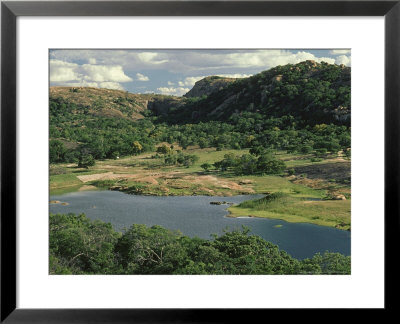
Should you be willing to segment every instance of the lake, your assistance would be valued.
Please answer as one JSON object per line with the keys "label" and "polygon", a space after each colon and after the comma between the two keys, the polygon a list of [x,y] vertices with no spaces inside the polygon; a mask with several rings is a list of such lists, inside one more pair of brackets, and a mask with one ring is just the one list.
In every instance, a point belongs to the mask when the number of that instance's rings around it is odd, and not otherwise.
{"label": "lake", "polygon": [[263,195],[247,195],[228,197],[190,196],[162,196],[164,197],[131,195],[116,191],[83,191],[51,196],[49,200],[57,200],[65,204],[50,204],[50,213],[84,213],[91,219],[97,219],[111,223],[116,230],[122,231],[124,227],[129,227],[133,224],[159,225],[172,230],[179,230],[185,235],[192,237],[197,236],[201,238],[210,239],[213,233],[222,234],[225,229],[236,229],[247,225],[251,230],[250,234],[256,234],[277,245],[295,258],[300,259],[311,257],[318,252],[339,252],[345,255],[350,255],[351,232],[328,227],[302,223],[289,223],[281,220],[243,217],[237,218],[226,217],[228,205],[209,204],[217,201],[237,204],[243,201],[263,197]]}

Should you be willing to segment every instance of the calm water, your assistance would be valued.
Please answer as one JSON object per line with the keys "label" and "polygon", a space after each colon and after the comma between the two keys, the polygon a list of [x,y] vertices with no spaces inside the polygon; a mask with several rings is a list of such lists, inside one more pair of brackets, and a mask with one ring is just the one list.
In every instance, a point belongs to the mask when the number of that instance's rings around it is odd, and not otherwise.
{"label": "calm water", "polygon": [[69,193],[63,195],[51,196],[50,199],[68,203],[68,205],[50,204],[50,213],[85,213],[90,219],[99,219],[112,224],[117,231],[134,224],[159,225],[172,230],[179,230],[184,234],[191,237],[196,236],[207,239],[211,238],[209,234],[216,233],[221,234],[225,228],[231,229],[239,228],[243,225],[250,228],[252,234],[256,234],[275,244],[296,258],[300,259],[311,257],[318,252],[330,251],[350,255],[350,232],[312,224],[290,223],[280,220],[253,218],[226,218],[228,205],[210,205],[211,201],[222,201],[231,202],[236,204],[246,200],[262,197],[262,195],[251,195],[228,197],[189,196],[163,197],[130,195],[115,191],[89,191]]}

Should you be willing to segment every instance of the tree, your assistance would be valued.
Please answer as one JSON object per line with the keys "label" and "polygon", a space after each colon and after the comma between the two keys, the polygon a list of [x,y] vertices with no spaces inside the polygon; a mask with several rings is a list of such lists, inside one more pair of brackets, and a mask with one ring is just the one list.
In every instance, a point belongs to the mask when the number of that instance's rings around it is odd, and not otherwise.
{"label": "tree", "polygon": [[349,274],[351,271],[351,260],[350,256],[345,256],[341,254],[337,253],[326,252],[322,255],[319,253],[315,254],[312,259],[305,259],[302,261],[304,265],[304,269],[303,271],[311,268],[314,270],[313,273],[332,274]]}
{"label": "tree", "polygon": [[245,142],[246,142],[246,146],[248,147],[252,145],[252,143],[255,139],[255,136],[253,135],[249,135],[248,137],[247,135]]}
{"label": "tree", "polygon": [[78,167],[80,167],[88,169],[89,166],[93,166],[95,165],[95,161],[92,155],[91,154],[83,153],[79,156]]}
{"label": "tree", "polygon": [[248,154],[243,154],[237,161],[235,168],[235,173],[240,175],[241,174],[253,174],[257,172],[257,159],[254,155]]}
{"label": "tree", "polygon": [[[351,274],[350,257],[335,253],[316,254],[311,258],[300,261],[293,258],[277,246],[265,240],[258,236],[249,234],[249,229],[244,227],[240,230],[226,231],[221,236],[213,235],[213,240],[207,240],[196,237],[192,238],[183,235],[178,231],[172,231],[157,225],[150,227],[134,224],[122,234],[114,231],[110,223],[105,223],[98,220],[91,220],[83,214],[79,215],[69,214],[50,214],[49,229],[49,270],[51,274]],[[273,195],[270,199],[276,199],[280,195]]]}
{"label": "tree", "polygon": [[313,148],[309,145],[302,145],[301,147],[300,145],[299,151],[304,154],[307,154],[312,152]]}
{"label": "tree", "polygon": [[114,263],[114,246],[120,233],[115,232],[110,223],[105,223],[101,221],[91,221],[83,214],[78,215],[70,214],[65,215],[59,214],[50,214],[50,220],[49,224],[50,228],[50,273],[98,273],[105,274],[115,272]]}
{"label": "tree", "polygon": [[166,145],[164,144],[158,147],[156,152],[162,154],[167,155],[172,153],[172,149]]}
{"label": "tree", "polygon": [[255,147],[251,147],[249,151],[249,153],[250,153],[257,156],[261,155],[264,151],[265,153],[265,148],[261,146],[257,146]]}
{"label": "tree", "polygon": [[316,149],[316,154],[315,152],[316,157],[325,157],[327,153],[327,149],[325,148],[318,148],[320,149]]}
{"label": "tree", "polygon": [[143,147],[138,141],[134,141],[132,145],[132,151],[134,155],[136,155],[140,153],[141,151],[142,153]]}
{"label": "tree", "polygon": [[111,157],[114,159],[119,159],[119,157],[120,153],[118,151],[114,151],[111,153]]}
{"label": "tree", "polygon": [[207,171],[213,166],[209,163],[204,163],[201,165],[201,169],[202,168],[206,171]]}
{"label": "tree", "polygon": [[273,158],[272,155],[266,154],[264,154],[259,157],[257,161],[257,168],[260,172],[268,174],[278,174],[282,173],[285,169],[286,167],[284,162],[280,160]]}
{"label": "tree", "polygon": [[64,156],[66,152],[66,150],[63,143],[61,141],[57,140],[51,140],[49,144],[49,157],[50,163],[64,162]]}
{"label": "tree", "polygon": [[198,141],[198,143],[200,147],[200,148],[204,148],[209,146],[209,142],[206,138],[202,137],[200,137]]}

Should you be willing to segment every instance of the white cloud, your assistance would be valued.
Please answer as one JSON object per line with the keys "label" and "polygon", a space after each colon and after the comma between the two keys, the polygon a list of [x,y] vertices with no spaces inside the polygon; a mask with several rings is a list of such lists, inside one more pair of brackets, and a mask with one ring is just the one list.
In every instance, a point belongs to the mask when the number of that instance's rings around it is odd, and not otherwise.
{"label": "white cloud", "polygon": [[80,67],[80,71],[81,70],[85,80],[91,81],[104,82],[108,81],[115,82],[125,82],[134,81],[123,72],[122,66],[118,66],[96,65],[85,64]]}
{"label": "white cloud", "polygon": [[235,69],[256,68],[260,70],[265,70],[278,65],[284,65],[289,63],[294,64],[307,60],[313,60],[317,62],[324,61],[328,63],[334,63],[335,59],[327,57],[321,58],[317,57],[313,54],[305,51],[294,52],[283,50],[259,50],[255,51],[243,51],[231,53],[212,53],[194,52],[184,57],[184,62],[196,67],[201,70],[205,70],[209,69],[213,70],[213,74],[220,74],[215,72],[216,70],[224,68]]}
{"label": "white cloud", "polygon": [[[301,51],[285,50],[170,50],[144,51],[136,50],[56,50],[50,52],[51,58],[71,62],[78,60],[83,60],[96,59],[96,64],[103,65],[116,65],[123,66],[125,71],[130,71],[158,69],[162,68],[166,71],[176,73],[180,73],[186,76],[195,75],[204,75],[243,74],[256,73],[280,65],[284,65],[289,63],[295,64],[305,60],[314,60],[318,62],[324,61],[328,63],[334,63],[335,59],[331,57],[320,58],[311,53],[306,50]],[[332,50],[332,52],[338,53],[345,50]],[[331,55],[327,49],[327,56]],[[181,80],[182,81],[185,87],[185,80]]]}
{"label": "white cloud", "polygon": [[229,78],[246,78],[252,76],[252,74],[240,74],[236,73],[238,74],[218,74],[217,76]]}
{"label": "white cloud", "polygon": [[190,90],[189,88],[177,87],[178,88],[170,87],[160,87],[156,89],[162,94],[169,95],[181,96],[186,93]]}
{"label": "white cloud", "polygon": [[137,79],[135,80],[140,81],[149,81],[149,78],[146,76],[140,73],[136,73],[136,77]]}
{"label": "white cloud", "polygon": [[101,88],[113,89],[120,90],[125,90],[123,86],[120,83],[116,82],[101,82],[98,87]]}
{"label": "white cloud", "polygon": [[347,66],[351,66],[351,59],[350,57],[345,55],[340,55],[342,56],[338,56],[335,61],[336,64],[343,64]]}
{"label": "white cloud", "polygon": [[139,59],[140,60],[145,63],[156,64],[156,65],[168,62],[168,60],[156,60],[157,57],[159,57],[159,53],[149,52],[142,52],[136,54]]}
{"label": "white cloud", "polygon": [[[117,89],[123,90],[124,88],[120,83],[133,81],[133,79],[126,75],[123,70],[122,66],[118,65],[101,65],[85,64],[81,65],[60,60],[52,60],[50,62],[50,81],[52,84],[68,86],[84,86],[104,88]],[[90,62],[94,62],[96,60],[91,58]]]}
{"label": "white cloud", "polygon": [[178,85],[182,87],[187,86],[191,86],[191,87],[198,81],[206,77],[204,76],[198,76],[194,77],[186,77],[183,81],[179,81],[178,84]]}
{"label": "white cloud", "polygon": [[54,82],[58,82],[71,81],[79,80],[80,76],[77,72],[78,64],[65,62],[64,61],[56,60],[50,60],[50,80]]}
{"label": "white cloud", "polygon": [[339,55],[350,54],[351,52],[351,50],[349,49],[340,49],[336,50],[333,50],[329,51],[329,54],[334,55]]}
{"label": "white cloud", "polygon": [[140,57],[138,58],[144,62],[149,62],[153,60],[153,59],[157,57],[158,53],[146,52],[141,52],[143,53],[138,53],[137,56]]}
{"label": "white cloud", "polygon": [[[149,87],[154,88],[161,87],[157,90],[166,94],[181,95],[188,91],[199,80],[207,76],[215,75],[224,77],[237,78],[248,77],[252,75],[279,65],[296,64],[306,60],[322,61],[332,64],[344,64],[350,66],[351,62],[350,55],[350,50],[335,50],[325,50],[326,57],[318,57],[307,50],[296,51],[292,50],[148,50],[144,51],[138,50],[56,50],[50,51],[50,79],[53,85],[62,85],[68,82],[94,84],[100,87],[106,85],[121,89],[124,82],[139,81],[149,81]],[[150,80],[147,74],[153,75],[156,70],[160,75],[159,81],[154,78]],[[173,79],[164,84],[159,82],[170,75],[174,75]],[[78,64],[73,62],[88,62],[88,64]]]}

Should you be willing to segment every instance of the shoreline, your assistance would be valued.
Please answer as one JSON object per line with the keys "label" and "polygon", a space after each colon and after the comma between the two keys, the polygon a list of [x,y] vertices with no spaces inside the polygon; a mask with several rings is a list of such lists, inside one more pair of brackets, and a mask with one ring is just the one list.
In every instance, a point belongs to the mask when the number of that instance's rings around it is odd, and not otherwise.
{"label": "shoreline", "polygon": [[[270,211],[268,216],[260,216],[253,213],[262,212],[255,210],[252,212],[247,213],[243,212],[233,212],[230,208],[237,208],[239,204],[231,204],[230,202],[225,210],[228,213],[223,217],[232,218],[260,218],[281,220],[290,223],[306,223],[315,225],[335,228],[341,230],[347,231],[351,231],[351,225],[349,228],[337,226],[337,224],[314,220],[304,217],[297,215],[295,220],[293,217],[277,214],[275,218]],[[215,197],[228,197],[237,196],[258,195],[262,195],[266,193],[242,193],[226,195],[198,194],[195,193],[191,195],[179,194],[174,193],[170,194],[167,193],[162,195],[158,194],[144,193],[146,194],[139,194],[126,192],[122,190],[115,190],[108,188],[100,188],[92,186],[97,189],[87,190],[82,191],[78,189],[73,191],[69,191],[68,193],[77,192],[115,191],[130,195],[144,196],[163,197],[185,197],[183,196],[192,197],[196,196]],[[67,193],[59,194],[50,192],[50,196],[57,196],[62,195]],[[48,203],[54,203],[53,200]]]}
{"label": "shoreline", "polygon": [[[236,214],[229,209],[233,207],[238,207],[236,206],[230,206],[225,210],[229,213],[224,217],[235,218],[239,218],[243,217],[250,218],[270,219],[281,220],[290,223],[303,223],[316,225],[321,226],[329,227],[345,231],[347,231],[351,232],[351,226],[350,224],[349,228],[343,227],[338,226],[334,224],[330,224],[322,222],[314,221],[305,217],[300,216],[296,215],[296,219],[295,220],[289,216],[284,216],[280,214],[275,217],[273,216],[260,216],[252,214],[242,213],[238,213]],[[258,211],[253,211],[256,212],[260,212]],[[272,213],[270,212],[270,214],[274,214]]]}

